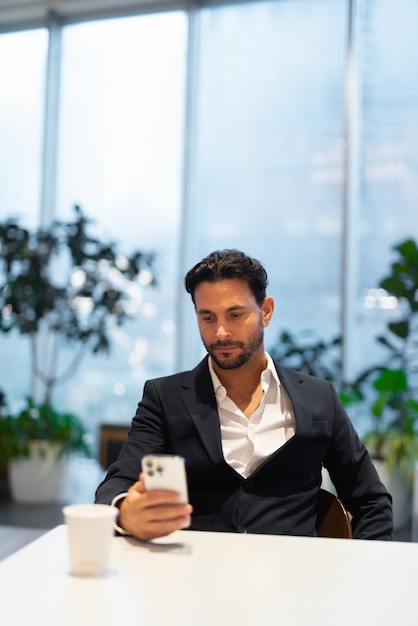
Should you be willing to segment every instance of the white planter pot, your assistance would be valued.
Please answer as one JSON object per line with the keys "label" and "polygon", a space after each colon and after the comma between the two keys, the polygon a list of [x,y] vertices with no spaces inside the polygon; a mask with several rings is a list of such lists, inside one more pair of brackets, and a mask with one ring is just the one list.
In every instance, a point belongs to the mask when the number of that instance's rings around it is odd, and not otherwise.
{"label": "white planter pot", "polygon": [[393,518],[395,530],[406,528],[410,524],[412,509],[412,497],[411,492],[406,482],[399,477],[395,471],[390,473],[384,461],[374,459],[373,462],[381,480],[393,498]]}
{"label": "white planter pot", "polygon": [[62,502],[67,501],[70,475],[70,462],[68,457],[59,458],[60,445],[42,441],[31,441],[30,446],[30,455],[26,458],[10,459],[9,464],[9,481],[12,498],[17,502],[32,504]]}

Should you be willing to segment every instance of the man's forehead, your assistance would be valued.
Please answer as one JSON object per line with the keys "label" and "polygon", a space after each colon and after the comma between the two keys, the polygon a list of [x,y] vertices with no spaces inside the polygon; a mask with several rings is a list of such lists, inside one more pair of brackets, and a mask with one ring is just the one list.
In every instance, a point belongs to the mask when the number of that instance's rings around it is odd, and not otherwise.
{"label": "man's forehead", "polygon": [[202,282],[196,287],[195,294],[195,298],[196,310],[212,310],[215,308],[221,308],[225,310],[231,310],[248,306],[252,306],[255,302],[255,298],[247,282],[240,279],[232,279],[213,282]]}
{"label": "man's forehead", "polygon": [[206,293],[217,293],[221,292],[238,294],[244,292],[248,292],[252,293],[247,281],[241,278],[230,278],[226,279],[222,279],[215,281],[203,281],[198,284],[195,289],[195,292]]}

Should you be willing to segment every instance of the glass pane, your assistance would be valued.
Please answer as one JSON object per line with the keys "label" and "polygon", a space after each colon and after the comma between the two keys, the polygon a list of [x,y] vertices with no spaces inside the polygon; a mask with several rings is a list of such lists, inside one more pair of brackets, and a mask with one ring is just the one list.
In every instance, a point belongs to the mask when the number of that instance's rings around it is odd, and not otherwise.
{"label": "glass pane", "polygon": [[276,311],[266,339],[267,347],[276,341],[279,329],[318,331],[319,336],[337,334],[339,330],[341,241],[344,157],[344,79],[347,36],[347,3],[343,1],[310,1],[296,2],[265,2],[202,10],[201,21],[199,88],[194,206],[198,208],[198,244],[197,259],[214,249],[240,248],[263,261],[270,280],[269,293],[276,298]]}
{"label": "glass pane", "polygon": [[[0,222],[10,217],[19,217],[23,226],[33,228],[38,223],[39,215],[41,175],[44,81],[48,39],[48,34],[45,29],[0,35]],[[14,333],[4,337],[0,335],[0,387],[6,394],[9,402],[13,405],[27,395],[30,385],[29,340]]]}
{"label": "glass pane", "polygon": [[361,112],[363,133],[359,227],[358,317],[356,321],[358,354],[358,367],[374,362],[387,354],[386,350],[378,348],[374,337],[385,329],[388,320],[399,318],[399,307],[393,308],[394,300],[377,291],[379,281],[390,273],[390,266],[395,257],[391,247],[409,238],[418,239],[418,86],[415,67],[411,59],[418,59],[418,40],[415,26],[418,22],[418,4],[413,0],[402,0],[396,3],[385,0],[368,2],[362,15],[360,51],[360,77],[362,97]]}
{"label": "glass pane", "polygon": [[0,35],[0,81],[1,85],[0,106],[0,216],[17,215],[24,217],[27,224],[35,224],[39,215],[42,145],[43,115],[44,79],[48,39],[47,30],[36,30],[24,32]]}
{"label": "glass pane", "polygon": [[146,379],[172,372],[174,366],[178,239],[180,217],[187,20],[183,12],[172,13],[83,24],[66,28],[63,37],[63,58],[62,111],[60,131],[58,208],[61,219],[72,217],[72,205],[79,204],[87,216],[96,220],[93,228],[104,241],[115,241],[122,252],[129,253],[136,249],[157,253],[158,288],[138,286],[142,300],[137,308],[138,320],[126,327],[115,329],[113,349],[110,356],[86,357],[76,375],[62,388],[67,402],[91,424],[101,421],[126,422],[130,420]]}

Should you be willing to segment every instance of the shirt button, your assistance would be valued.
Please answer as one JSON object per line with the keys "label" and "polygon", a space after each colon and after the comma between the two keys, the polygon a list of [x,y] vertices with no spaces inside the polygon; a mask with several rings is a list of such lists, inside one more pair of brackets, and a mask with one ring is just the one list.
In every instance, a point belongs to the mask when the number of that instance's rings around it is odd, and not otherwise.
{"label": "shirt button", "polygon": [[240,533],[246,534],[248,532],[245,526],[238,526],[237,531]]}
{"label": "shirt button", "polygon": [[252,466],[251,465],[248,469],[248,474],[252,474],[254,471],[254,467]]}

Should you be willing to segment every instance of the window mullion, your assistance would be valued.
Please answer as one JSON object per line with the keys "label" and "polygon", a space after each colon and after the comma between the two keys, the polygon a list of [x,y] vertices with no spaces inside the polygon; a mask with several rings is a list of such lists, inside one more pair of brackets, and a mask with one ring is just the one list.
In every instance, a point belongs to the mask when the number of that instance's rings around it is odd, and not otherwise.
{"label": "window mullion", "polygon": [[194,333],[190,330],[196,327],[193,308],[190,302],[190,297],[185,292],[183,282],[183,276],[196,260],[198,252],[198,226],[197,222],[199,209],[196,205],[195,178],[197,151],[197,112],[199,49],[199,7],[191,6],[188,11],[188,52],[186,78],[183,172],[183,194],[179,254],[179,272],[177,306],[177,322],[178,332],[177,337],[176,364],[178,371],[190,367],[196,361]]}
{"label": "window mullion", "polygon": [[342,258],[342,287],[341,326],[343,339],[342,352],[342,377],[344,381],[350,379],[354,375],[356,342],[357,334],[355,330],[358,302],[358,284],[359,274],[358,269],[359,247],[360,186],[362,163],[362,154],[360,142],[361,132],[361,90],[360,69],[359,65],[361,40],[359,34],[361,23],[361,13],[363,9],[363,0],[350,0],[349,5],[350,14],[349,19],[349,35],[346,72],[345,117],[345,139],[346,147],[345,178],[343,209]]}
{"label": "window mullion", "polygon": [[41,210],[40,221],[43,226],[47,224],[55,217],[56,203],[57,174],[58,135],[60,88],[62,33],[62,24],[56,13],[50,12],[48,25],[49,37],[48,53],[45,86],[45,102],[44,125],[42,171],[41,194]]}

